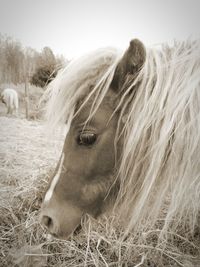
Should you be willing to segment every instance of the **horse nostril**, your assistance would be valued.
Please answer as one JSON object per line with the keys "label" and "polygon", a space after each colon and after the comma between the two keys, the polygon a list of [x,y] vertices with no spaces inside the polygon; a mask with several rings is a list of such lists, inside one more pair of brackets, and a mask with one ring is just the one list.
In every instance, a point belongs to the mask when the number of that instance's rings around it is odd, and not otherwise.
{"label": "horse nostril", "polygon": [[45,227],[49,229],[50,228],[53,226],[53,219],[52,221],[51,217],[44,215],[42,218],[42,223]]}

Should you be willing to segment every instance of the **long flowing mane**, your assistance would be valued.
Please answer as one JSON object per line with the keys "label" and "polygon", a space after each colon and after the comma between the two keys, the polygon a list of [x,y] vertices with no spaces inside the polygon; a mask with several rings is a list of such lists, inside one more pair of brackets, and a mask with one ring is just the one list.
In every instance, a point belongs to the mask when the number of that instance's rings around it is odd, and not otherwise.
{"label": "long flowing mane", "polygon": [[[133,229],[136,234],[144,230],[154,229],[160,221],[162,225],[162,234],[187,228],[191,234],[198,223],[200,208],[200,86],[200,41],[189,41],[187,42],[175,43],[173,47],[165,45],[158,49],[152,48],[147,50],[147,60],[136,79],[128,83],[128,87],[117,107],[121,109],[120,121],[125,118],[123,131],[124,137],[124,144],[122,156],[119,168],[118,178],[120,182],[120,190],[115,205],[119,218],[129,218],[126,228],[127,232]],[[49,99],[47,105],[47,118],[53,127],[66,122],[70,125],[78,101],[85,96],[82,105],[86,105],[88,100],[94,95],[93,111],[95,112],[109,89],[116,66],[122,53],[114,49],[106,48],[95,52],[72,62],[61,72],[51,84],[46,93]],[[129,98],[128,92],[137,86],[137,90],[133,99]],[[118,130],[116,138],[122,134]]]}

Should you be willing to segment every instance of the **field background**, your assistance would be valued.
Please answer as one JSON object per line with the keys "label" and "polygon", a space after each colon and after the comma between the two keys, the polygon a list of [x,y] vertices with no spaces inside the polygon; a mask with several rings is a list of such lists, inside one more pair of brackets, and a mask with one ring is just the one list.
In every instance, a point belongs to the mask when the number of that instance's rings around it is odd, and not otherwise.
{"label": "field background", "polygon": [[[35,244],[41,237],[34,236],[34,229],[38,227],[37,211],[41,203],[41,197],[47,182],[49,175],[55,166],[61,150],[64,136],[60,133],[51,137],[47,137],[47,131],[48,131],[43,120],[26,120],[25,116],[24,84],[16,86],[12,84],[3,86],[16,89],[19,95],[20,101],[19,116],[6,116],[6,106],[0,102],[0,195],[0,266],[15,266],[47,266],[39,263],[30,263],[24,256],[34,243]],[[32,86],[29,87],[30,111],[30,117],[35,118],[32,115],[37,113],[39,100],[42,94],[43,89]],[[37,254],[39,248],[37,247]]]}

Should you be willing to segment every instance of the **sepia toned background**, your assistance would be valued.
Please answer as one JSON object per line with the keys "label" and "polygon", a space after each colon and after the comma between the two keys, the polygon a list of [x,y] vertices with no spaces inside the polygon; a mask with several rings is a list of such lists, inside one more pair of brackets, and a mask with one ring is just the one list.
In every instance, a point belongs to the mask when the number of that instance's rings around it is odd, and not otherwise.
{"label": "sepia toned background", "polygon": [[104,0],[100,1],[90,0],[44,0],[40,1],[24,0],[0,0],[0,32],[13,37],[18,40],[25,46],[29,46],[35,49],[41,49],[45,46],[50,46],[54,53],[62,54],[69,59],[102,46],[114,46],[125,49],[129,40],[135,37],[140,39],[147,45],[151,45],[176,39],[182,40],[189,37],[200,38],[200,31],[199,27],[200,21],[199,17],[200,3],[198,0],[171,0],[167,1],[161,0],[143,0],[139,1],[133,0]]}
{"label": "sepia toned background", "polygon": [[[68,64],[71,60],[95,49],[107,46],[113,46],[124,51],[132,38],[138,38],[147,46],[158,46],[163,43],[172,44],[174,40],[200,39],[200,0],[72,0],[0,0],[0,93],[7,88],[12,88],[17,91],[19,99],[19,109],[18,114],[7,115],[7,108],[0,100],[0,267],[26,267],[109,266],[153,266],[181,266],[176,262],[181,260],[175,250],[172,254],[162,256],[162,251],[156,251],[154,247],[132,247],[125,241],[122,245],[118,241],[116,232],[112,229],[108,231],[106,217],[101,224],[93,222],[76,237],[66,241],[52,240],[41,226],[38,219],[43,195],[55,168],[62,149],[63,142],[65,137],[63,129],[57,129],[50,138],[43,116],[43,107],[40,100],[47,87],[48,83],[56,76],[57,72]],[[197,248],[183,240],[178,239],[177,243],[183,243],[183,247],[197,254]],[[183,266],[200,266],[199,259],[194,258],[193,265],[188,261]],[[150,238],[153,243],[157,237],[156,233],[152,233]],[[90,241],[88,238],[87,232],[91,232]],[[160,256],[164,257],[161,265]]]}

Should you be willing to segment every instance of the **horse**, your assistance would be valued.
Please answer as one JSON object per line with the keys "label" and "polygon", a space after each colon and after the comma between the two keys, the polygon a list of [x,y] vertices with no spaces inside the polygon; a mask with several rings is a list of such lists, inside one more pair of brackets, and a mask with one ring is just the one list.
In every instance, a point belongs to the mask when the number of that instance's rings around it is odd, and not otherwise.
{"label": "horse", "polygon": [[41,223],[49,232],[53,236],[66,240],[80,225],[82,219],[87,214],[97,219],[103,214],[115,214],[126,234],[134,233],[135,235],[157,229],[159,223],[162,236],[166,233],[180,233],[181,229],[185,239],[194,233],[199,224],[200,204],[200,41],[175,42],[172,47],[165,44],[158,47],[146,47],[139,39],[132,39],[125,53],[110,47],[99,49],[71,62],[63,69],[49,86],[45,94],[48,99],[46,109],[46,117],[53,130],[65,124],[67,132],[62,151],[57,166],[46,190],[41,208],[40,217]]}
{"label": "horse", "polygon": [[0,98],[3,104],[4,103],[6,105],[7,109],[7,114],[13,114],[13,112],[14,110],[17,115],[18,113],[18,108],[19,104],[18,99],[18,95],[16,91],[16,90],[8,88],[6,90],[5,88],[1,94]]}

